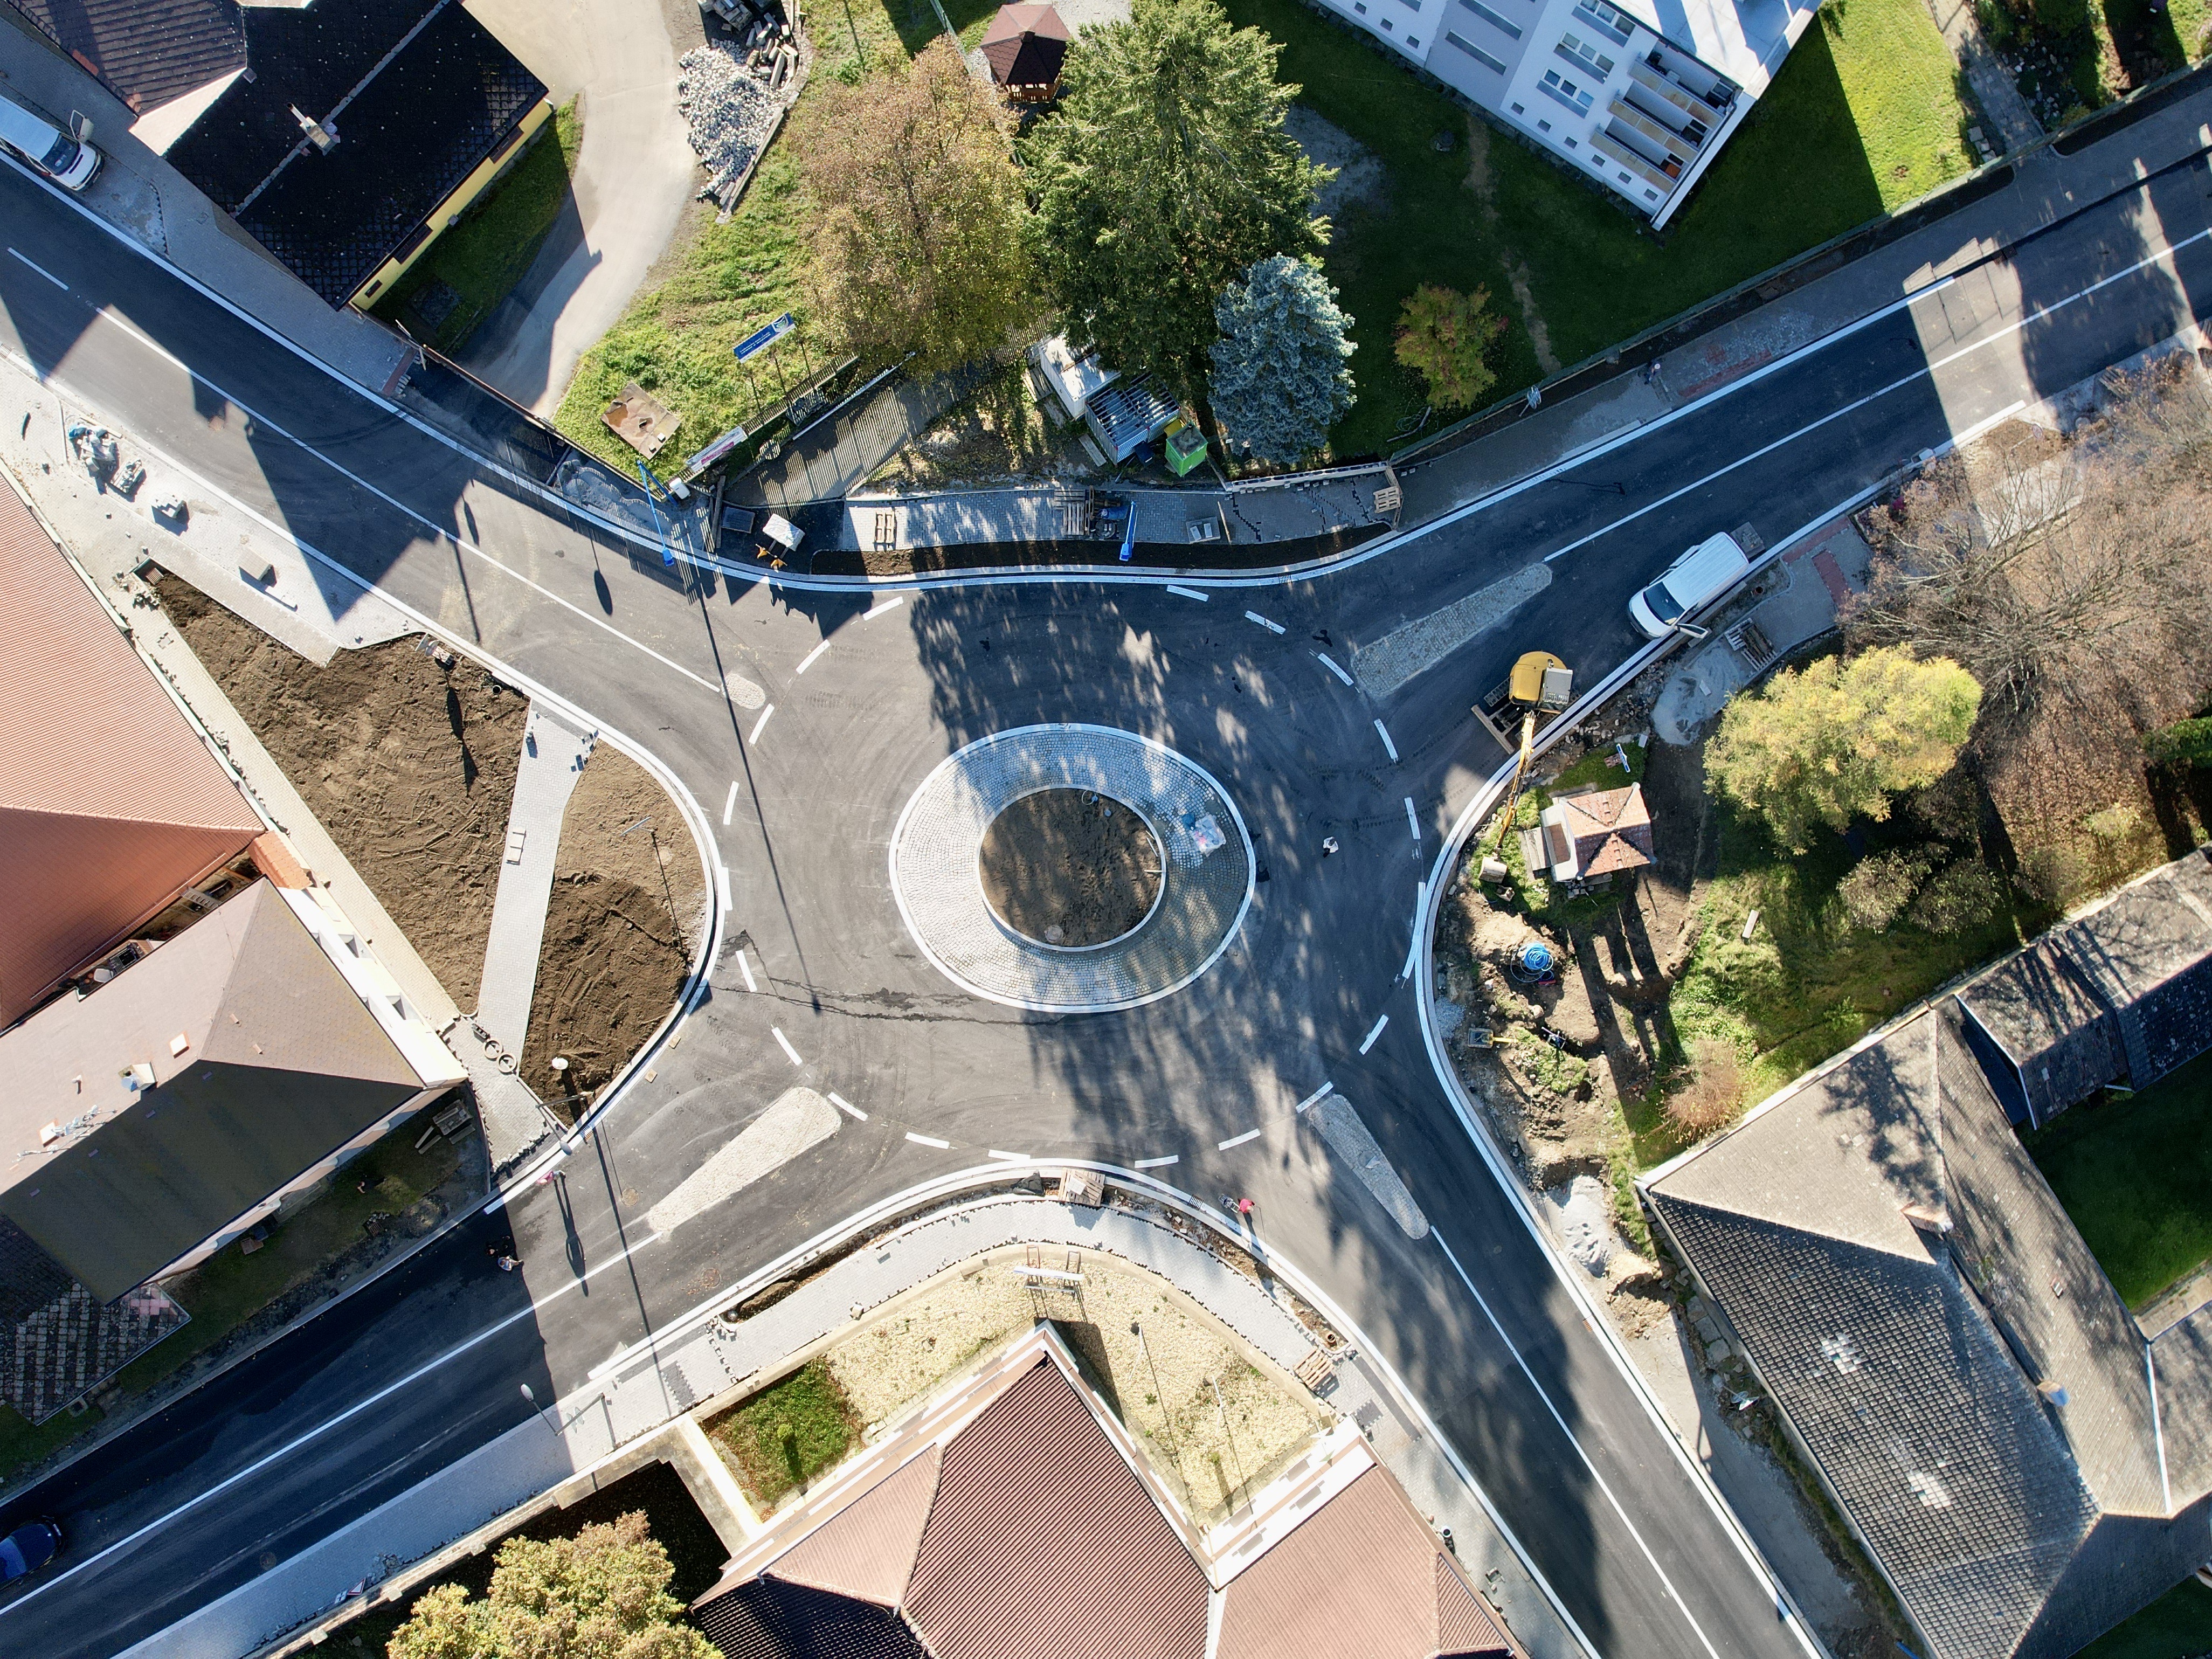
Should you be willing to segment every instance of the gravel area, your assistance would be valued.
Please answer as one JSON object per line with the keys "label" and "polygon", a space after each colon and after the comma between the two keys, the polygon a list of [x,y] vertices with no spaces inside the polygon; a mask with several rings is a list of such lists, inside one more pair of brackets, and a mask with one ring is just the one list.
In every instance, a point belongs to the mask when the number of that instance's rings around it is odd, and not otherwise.
{"label": "gravel area", "polygon": [[[1012,1272],[1027,1258],[1017,1249],[977,1258],[890,1305],[883,1317],[837,1344],[828,1355],[831,1372],[871,1430],[930,1392],[976,1356],[1049,1317],[1200,1526],[1212,1524],[1249,1490],[1261,1486],[1334,1419],[1331,1413],[1163,1277],[1097,1251],[1078,1253],[1081,1286],[1031,1292]],[[1067,1252],[1048,1249],[1042,1265],[1060,1270]]]}
{"label": "gravel area", "polygon": [[710,43],[687,52],[679,59],[678,106],[690,128],[691,143],[711,177],[701,195],[713,197],[726,213],[736,206],[757,158],[770,140],[804,77],[795,73],[775,92],[747,70],[742,59],[723,46]]}

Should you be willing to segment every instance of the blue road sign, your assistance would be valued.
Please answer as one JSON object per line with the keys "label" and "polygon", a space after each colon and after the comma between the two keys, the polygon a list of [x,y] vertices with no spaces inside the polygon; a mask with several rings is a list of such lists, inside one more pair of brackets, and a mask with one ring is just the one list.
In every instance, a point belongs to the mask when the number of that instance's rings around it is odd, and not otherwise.
{"label": "blue road sign", "polygon": [[732,350],[738,362],[744,362],[767,349],[785,335],[795,330],[795,319],[792,313],[786,313],[738,344]]}

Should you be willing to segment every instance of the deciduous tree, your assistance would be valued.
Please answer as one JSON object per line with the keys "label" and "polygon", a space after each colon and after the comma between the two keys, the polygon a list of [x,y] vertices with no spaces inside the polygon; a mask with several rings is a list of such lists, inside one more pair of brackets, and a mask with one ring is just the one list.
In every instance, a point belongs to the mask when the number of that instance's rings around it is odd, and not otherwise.
{"label": "deciduous tree", "polygon": [[1216,302],[1215,317],[1221,332],[1212,349],[1210,402],[1231,441],[1267,461],[1291,463],[1323,446],[1329,429],[1355,400],[1349,360],[1356,348],[1346,337],[1351,321],[1336,304],[1336,290],[1327,282],[1317,260],[1277,254],[1255,263]]}
{"label": "deciduous tree", "polygon": [[1885,819],[1893,794],[1930,782],[1951,768],[1972,727],[1983,694],[1972,676],[1947,658],[1920,661],[1899,648],[1875,648],[1848,659],[1827,657],[1800,671],[1783,670],[1760,692],[1736,696],[1728,705],[1705,757],[1711,784],[1763,817],[1779,842],[1802,851],[1816,825],[1843,830],[1855,817]]}
{"label": "deciduous tree", "polygon": [[1449,410],[1470,409],[1498,378],[1485,361],[1486,354],[1506,326],[1504,319],[1486,313],[1490,297],[1485,286],[1467,294],[1429,283],[1419,288],[1403,304],[1395,342],[1396,361],[1422,376],[1431,401],[1438,409]]}
{"label": "deciduous tree", "polygon": [[1084,30],[1064,63],[1060,109],[1033,129],[1024,147],[1036,208],[1031,222],[1040,270],[1075,335],[1096,342],[1107,362],[1123,370],[1150,370],[1179,396],[1198,391],[1215,333],[1215,301],[1242,270],[1272,253],[1317,254],[1327,240],[1327,222],[1311,216],[1316,191],[1333,174],[1311,164],[1283,125],[1297,88],[1275,80],[1279,46],[1255,28],[1233,29],[1215,0],[1136,0],[1131,20]]}
{"label": "deciduous tree", "polygon": [[1037,310],[1033,270],[1021,226],[1027,214],[1007,117],[990,90],[969,75],[957,49],[940,38],[908,64],[848,86],[825,82],[800,139],[803,178],[816,206],[812,232],[817,264],[849,344],[865,357],[884,361],[914,350],[919,368],[934,371],[964,363],[996,349]]}
{"label": "deciduous tree", "polygon": [[459,1585],[438,1586],[417,1600],[410,1620],[386,1644],[389,1659],[720,1659],[720,1651],[702,1635],[678,1622],[683,1606],[666,1592],[673,1571],[663,1547],[648,1535],[644,1515],[632,1512],[611,1522],[586,1526],[574,1538],[544,1540],[514,1537],[501,1547],[486,1596],[472,1601]]}

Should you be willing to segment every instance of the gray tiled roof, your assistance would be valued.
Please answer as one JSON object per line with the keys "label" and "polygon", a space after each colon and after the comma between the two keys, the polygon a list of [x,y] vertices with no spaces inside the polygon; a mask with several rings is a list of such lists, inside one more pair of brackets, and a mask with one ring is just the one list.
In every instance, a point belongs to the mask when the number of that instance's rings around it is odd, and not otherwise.
{"label": "gray tiled roof", "polygon": [[2152,1364],[2157,1383],[2166,1473],[2176,1498],[2185,1501],[2212,1492],[2212,1305],[2207,1305],[2166,1330],[2150,1345]]}
{"label": "gray tiled roof", "polygon": [[2020,1081],[2039,1124],[2126,1073],[2119,1035],[2110,1009],[2070,963],[2057,937],[2046,935],[1980,977],[1960,992],[1960,1000],[2020,1073]]}
{"label": "gray tiled roof", "polygon": [[246,63],[245,28],[237,0],[12,0],[17,9],[57,44],[83,63],[135,111],[148,112],[235,70]]}
{"label": "gray tiled roof", "polygon": [[[2163,1466],[2140,1333],[2012,1132],[1964,1037],[1960,1011],[1948,1004],[1905,1023],[1645,1183],[1656,1212],[1732,1322],[1763,1378],[1846,1507],[1940,1659],[2057,1659],[2167,1589],[2211,1549],[2202,1519],[2167,1509],[2203,1500],[2212,1441]],[[2212,1366],[2178,1342],[2167,1413],[2212,1405]],[[2037,1382],[2065,1388],[2067,1405],[2046,1404]]]}
{"label": "gray tiled roof", "polygon": [[2212,862],[2201,848],[2129,885],[2100,907],[2052,933],[2069,959],[2118,1016],[2127,1048],[2131,1082],[2139,1087],[2203,1049],[2212,1039]]}

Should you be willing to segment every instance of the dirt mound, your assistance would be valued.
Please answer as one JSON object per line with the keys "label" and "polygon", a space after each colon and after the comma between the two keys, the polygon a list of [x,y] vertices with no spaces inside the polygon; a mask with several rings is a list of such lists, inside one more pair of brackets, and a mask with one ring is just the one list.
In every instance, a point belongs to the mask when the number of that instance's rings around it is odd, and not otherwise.
{"label": "dirt mound", "polygon": [[166,573],[155,582],[170,619],[457,1005],[469,1008],[477,1001],[528,701],[465,660],[443,668],[411,640],[343,653],[320,669]]}
{"label": "dirt mound", "polygon": [[1160,889],[1162,863],[1159,846],[1137,812],[1124,804],[1085,791],[1052,788],[1024,797],[1005,808],[986,830],[979,859],[986,897],[1002,921],[1026,938],[1070,948],[1105,944],[1133,930],[1148,915]]}

